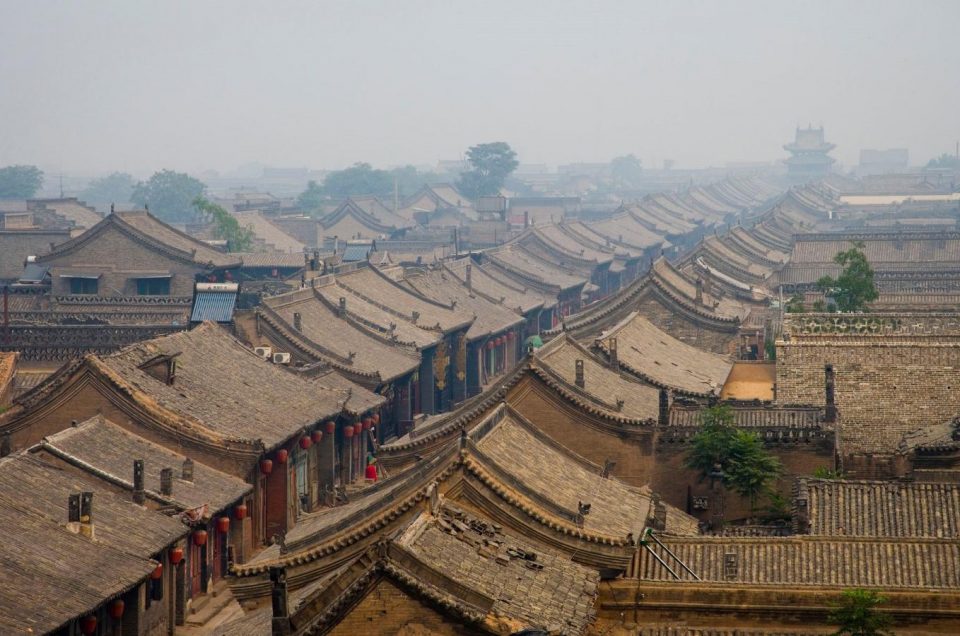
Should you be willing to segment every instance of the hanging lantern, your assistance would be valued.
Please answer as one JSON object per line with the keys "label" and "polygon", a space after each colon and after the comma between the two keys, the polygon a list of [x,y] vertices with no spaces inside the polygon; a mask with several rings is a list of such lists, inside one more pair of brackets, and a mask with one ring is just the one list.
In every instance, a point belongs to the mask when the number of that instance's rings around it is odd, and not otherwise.
{"label": "hanging lantern", "polygon": [[125,606],[125,602],[121,599],[115,599],[109,606],[108,611],[109,615],[114,619],[118,620],[122,618],[124,612]]}
{"label": "hanging lantern", "polygon": [[277,451],[276,456],[277,462],[280,464],[286,464],[288,457],[288,451],[285,449],[281,449]]}
{"label": "hanging lantern", "polygon": [[343,430],[344,436],[346,438],[352,438],[354,433],[354,428],[350,425],[346,425]]}
{"label": "hanging lantern", "polygon": [[230,518],[226,516],[222,516],[217,519],[217,528],[220,533],[225,534],[229,532],[230,526]]}
{"label": "hanging lantern", "polygon": [[380,423],[380,414],[375,412],[372,416],[374,426],[375,425],[379,425]]}
{"label": "hanging lantern", "polygon": [[193,543],[197,546],[202,546],[206,544],[207,540],[207,530],[198,530],[193,533]]}
{"label": "hanging lantern", "polygon": [[301,449],[306,450],[312,446],[313,442],[310,436],[303,436],[299,441],[299,445]]}
{"label": "hanging lantern", "polygon": [[510,341],[514,340],[515,336],[515,333],[513,332],[508,332],[506,336],[508,340],[509,341]]}
{"label": "hanging lantern", "polygon": [[273,461],[269,459],[264,459],[260,461],[260,472],[264,475],[269,475],[272,473],[273,465]]}
{"label": "hanging lantern", "polygon": [[494,340],[491,340],[487,342],[486,346],[487,350],[491,350],[495,347],[495,343]]}
{"label": "hanging lantern", "polygon": [[239,503],[234,509],[234,516],[237,520],[241,521],[246,518],[247,514],[247,507],[245,503]]}
{"label": "hanging lantern", "polygon": [[334,421],[327,421],[325,424],[326,429],[326,433],[331,435],[335,433],[336,425]]}
{"label": "hanging lantern", "polygon": [[79,626],[81,633],[87,636],[91,636],[96,632],[97,624],[97,620],[96,616],[90,615],[82,618],[79,622]]}
{"label": "hanging lantern", "polygon": [[372,419],[369,417],[365,417],[362,421],[362,430],[367,431],[365,430],[369,430],[372,424]]}
{"label": "hanging lantern", "polygon": [[311,433],[311,439],[314,444],[318,444],[322,441],[323,437],[323,431],[318,429]]}
{"label": "hanging lantern", "polygon": [[175,566],[179,564],[183,560],[184,554],[183,548],[179,547],[175,547],[170,550],[170,554],[169,556],[171,564]]}
{"label": "hanging lantern", "polygon": [[150,579],[157,580],[162,578],[163,572],[163,563],[158,563],[158,564],[150,575]]}

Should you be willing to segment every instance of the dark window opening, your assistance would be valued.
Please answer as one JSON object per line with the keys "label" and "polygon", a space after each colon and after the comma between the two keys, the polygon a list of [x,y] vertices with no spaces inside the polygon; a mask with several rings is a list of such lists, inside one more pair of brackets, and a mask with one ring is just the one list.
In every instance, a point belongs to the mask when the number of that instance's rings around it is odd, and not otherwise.
{"label": "dark window opening", "polygon": [[70,278],[70,293],[75,294],[96,295],[98,292],[98,280],[90,278]]}
{"label": "dark window opening", "polygon": [[137,279],[137,291],[138,295],[169,295],[170,291],[170,278],[154,278],[152,279]]}

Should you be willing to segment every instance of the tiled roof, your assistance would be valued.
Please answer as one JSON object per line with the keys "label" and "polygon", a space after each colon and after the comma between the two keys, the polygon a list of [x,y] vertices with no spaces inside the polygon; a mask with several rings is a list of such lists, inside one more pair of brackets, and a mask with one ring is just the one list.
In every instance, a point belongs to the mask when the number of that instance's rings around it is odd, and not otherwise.
{"label": "tiled roof", "polygon": [[299,333],[311,344],[315,345],[321,358],[350,371],[379,376],[385,382],[410,372],[419,366],[420,356],[414,351],[397,343],[391,343],[386,336],[378,336],[346,319],[339,316],[326,298],[310,288],[263,299],[263,304],[283,320],[288,333],[294,333],[295,314],[300,314],[301,328]]}
{"label": "tiled roof", "polygon": [[[622,539],[631,534],[638,539],[654,513],[650,491],[630,486],[614,478],[601,477],[602,469],[546,436],[508,408],[495,426],[485,433],[480,426],[475,433],[477,450],[512,482],[521,485],[520,493],[532,498],[534,505],[565,512],[570,516],[576,516],[579,503],[590,504],[589,513],[583,516],[583,528],[588,532]],[[667,506],[666,534],[691,535],[698,533],[698,521],[672,506]]]}
{"label": "tiled roof", "polygon": [[565,380],[568,385],[575,386],[576,376],[575,368],[577,360],[583,360],[584,376],[584,391],[600,400],[612,408],[616,408],[618,400],[623,400],[623,406],[619,413],[626,417],[638,419],[657,419],[659,404],[659,393],[657,389],[625,376],[618,370],[614,370],[568,336],[561,334],[536,352],[537,360]]}
{"label": "tiled roof", "polygon": [[422,563],[451,579],[493,600],[489,614],[509,621],[519,628],[544,627],[555,634],[582,634],[593,619],[593,604],[597,594],[599,578],[595,570],[575,563],[566,556],[503,531],[489,523],[448,505],[435,517],[423,515],[414,521],[394,542]]}
{"label": "tiled roof", "polygon": [[[917,588],[960,588],[960,542],[955,540],[893,539],[888,540],[817,537],[803,536],[792,538],[663,538],[663,543],[704,582],[781,586]],[[645,549],[639,552],[638,578],[647,580],[672,581],[677,580]],[[682,580],[691,581],[693,577],[681,569],[675,569]]]}
{"label": "tiled roof", "polygon": [[407,273],[403,282],[418,293],[445,304],[456,303],[457,308],[471,313],[476,317],[467,332],[468,339],[474,340],[495,335],[520,325],[524,318],[515,310],[476,293],[472,293],[455,277],[444,269],[430,269],[421,273]]}
{"label": "tiled roof", "polygon": [[664,237],[636,221],[634,217],[624,212],[620,212],[608,218],[586,223],[586,226],[598,234],[611,240],[620,243],[642,249],[653,247],[664,242]]}
{"label": "tiled roof", "polygon": [[[190,331],[182,332],[129,346],[114,354],[99,358],[99,363],[117,375],[121,381],[132,386],[149,400],[228,439],[261,440],[268,449],[282,442],[301,429],[339,413],[346,396],[344,391],[327,389],[317,381],[303,378],[260,358],[221,328],[212,323],[203,323]],[[140,365],[158,356],[178,354],[175,383],[170,386],[139,369]]]}
{"label": "tiled roof", "polygon": [[550,307],[556,304],[556,298],[512,280],[502,276],[498,277],[492,274],[486,266],[476,263],[469,257],[444,262],[444,268],[465,283],[466,279],[466,268],[469,263],[471,267],[471,284],[475,290],[488,297],[495,299],[503,299],[503,306],[520,309],[522,314],[542,306]]}
{"label": "tiled roof", "polygon": [[125,224],[137,229],[140,233],[163,243],[173,248],[192,255],[193,259],[200,264],[212,263],[216,266],[229,267],[236,265],[238,261],[231,255],[216,250],[184,233],[177,230],[144,211],[134,211],[130,212],[117,212],[110,217],[117,217]]}
{"label": "tiled roof", "polygon": [[17,369],[17,361],[20,355],[16,352],[0,352],[0,396],[3,396],[6,390],[14,381]]}
{"label": "tiled roof", "polygon": [[701,350],[674,338],[656,327],[644,316],[634,313],[612,329],[602,334],[596,344],[609,355],[609,338],[616,337],[618,342],[618,356],[621,366],[658,385],[697,395],[706,395],[720,391],[732,367],[732,362],[723,356]]}
{"label": "tiled roof", "polygon": [[[60,458],[112,483],[132,491],[132,460],[144,459],[145,489],[156,499],[164,502],[169,501],[183,509],[195,508],[207,503],[211,513],[216,513],[250,491],[252,487],[243,480],[211,468],[200,462],[194,462],[192,482],[180,478],[186,456],[154,443],[126,430],[101,416],[95,417],[46,438],[41,442],[41,447]],[[171,496],[160,495],[160,470],[172,467],[174,476]]]}
{"label": "tiled roof", "polygon": [[960,484],[938,483],[801,479],[798,492],[806,493],[810,535],[872,537],[924,537],[960,540]]}
{"label": "tiled roof", "polygon": [[297,254],[301,257],[306,246],[301,242],[275,225],[257,211],[233,213],[241,227],[252,229],[256,239],[264,242],[268,248],[283,253]]}
{"label": "tiled roof", "polygon": [[229,254],[242,262],[242,268],[303,268],[306,264],[303,253],[259,252],[233,252]]}
{"label": "tiled roof", "polygon": [[552,286],[558,288],[562,291],[585,285],[588,281],[583,277],[566,273],[554,265],[535,257],[518,244],[512,243],[507,245],[490,250],[484,251],[484,260],[490,262],[508,275],[524,284],[528,282],[548,287]]}
{"label": "tiled roof", "polygon": [[[23,497],[24,485],[21,481],[12,497],[0,496],[0,534],[3,538],[3,548],[0,552],[0,568],[4,573],[4,585],[0,587],[0,632],[8,634],[54,632],[71,620],[92,611],[107,599],[120,595],[144,580],[156,567],[156,561],[132,554],[122,546],[109,541],[94,541],[69,531],[63,526],[67,515],[67,495],[59,502],[62,512],[55,518],[36,510],[38,504]],[[101,508],[108,516],[114,507],[109,501],[110,494],[99,490],[93,502],[98,525]],[[15,466],[22,461],[9,456],[0,463]],[[42,491],[47,487],[43,482],[35,484],[35,490]],[[157,517],[156,513],[141,511],[150,518]],[[105,520],[103,534],[111,524]],[[42,601],[55,598],[56,602]],[[136,508],[131,502],[127,508]],[[95,525],[100,536],[102,531]]]}
{"label": "tiled roof", "polygon": [[886,263],[922,263],[928,268],[935,267],[934,263],[950,264],[955,268],[960,260],[960,232],[854,232],[847,234],[802,234],[797,236],[790,259],[793,264],[832,264],[835,255],[851,248],[853,241],[863,241],[865,255],[875,270],[883,268]]}

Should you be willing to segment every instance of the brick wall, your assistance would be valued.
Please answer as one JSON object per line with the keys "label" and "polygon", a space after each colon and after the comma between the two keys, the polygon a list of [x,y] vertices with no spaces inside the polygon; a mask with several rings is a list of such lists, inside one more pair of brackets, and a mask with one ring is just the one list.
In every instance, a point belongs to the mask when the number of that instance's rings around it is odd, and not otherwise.
{"label": "brick wall", "polygon": [[[801,339],[777,344],[777,401],[784,404],[822,404],[824,400],[824,366],[831,363],[835,369],[836,402],[840,415],[840,432],[839,449],[842,456],[874,454],[893,454],[904,433],[948,420],[960,411],[960,343],[938,343],[934,341],[854,338],[846,339],[836,337],[829,340]],[[854,465],[871,464],[875,474],[882,469],[877,460],[868,461],[862,457]]]}
{"label": "brick wall", "polygon": [[423,636],[442,635],[449,636],[480,633],[442,615],[412,597],[389,580],[383,579],[377,583],[372,591],[358,603],[330,633],[334,636],[356,636],[362,634],[393,634],[405,636]]}

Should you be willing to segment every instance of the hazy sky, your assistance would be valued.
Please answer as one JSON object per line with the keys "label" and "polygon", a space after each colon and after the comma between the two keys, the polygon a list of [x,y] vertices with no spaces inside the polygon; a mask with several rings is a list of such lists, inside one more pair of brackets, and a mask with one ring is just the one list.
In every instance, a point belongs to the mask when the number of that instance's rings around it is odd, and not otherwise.
{"label": "hazy sky", "polygon": [[600,162],[632,151],[652,166],[669,157],[684,167],[779,159],[797,124],[823,124],[838,160],[854,165],[861,147],[908,147],[913,164],[953,148],[960,135],[960,1],[762,2],[436,1],[334,2],[0,1],[0,164],[27,163],[77,173],[124,170],[140,175],[162,168],[229,170],[248,162],[333,169],[357,162],[434,164],[439,158],[455,158],[474,142],[507,140],[527,163]]}

